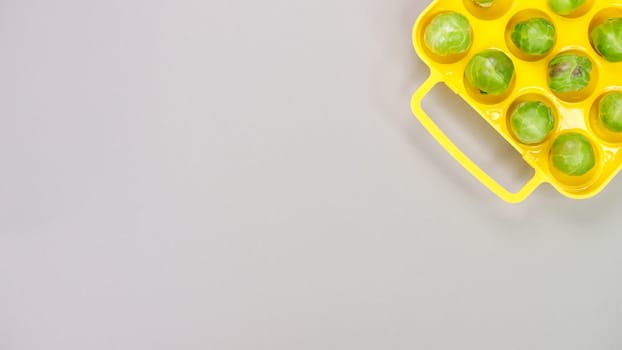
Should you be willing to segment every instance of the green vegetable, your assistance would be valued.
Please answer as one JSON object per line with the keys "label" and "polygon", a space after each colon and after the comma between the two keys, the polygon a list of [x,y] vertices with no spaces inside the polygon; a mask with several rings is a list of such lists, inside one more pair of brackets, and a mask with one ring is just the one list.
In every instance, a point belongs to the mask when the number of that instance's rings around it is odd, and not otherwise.
{"label": "green vegetable", "polygon": [[613,62],[618,62],[622,61],[622,18],[613,18],[607,20],[593,29],[591,33],[591,41],[598,53],[607,60]]}
{"label": "green vegetable", "polygon": [[600,100],[598,110],[598,117],[604,127],[609,130],[615,132],[622,132],[622,93],[617,92],[613,92],[607,94]]}
{"label": "green vegetable", "polygon": [[510,121],[512,131],[518,140],[525,144],[537,144],[542,142],[554,128],[555,120],[552,111],[547,105],[539,101],[526,101],[518,104],[511,115]]}
{"label": "green vegetable", "polygon": [[561,15],[569,15],[574,12],[584,4],[586,0],[549,0],[549,5],[554,12]]}
{"label": "green vegetable", "polygon": [[465,71],[465,77],[470,85],[480,90],[481,94],[501,95],[510,87],[514,74],[514,67],[513,63],[509,57],[500,51],[489,49],[479,53],[472,58],[467,65]]}
{"label": "green vegetable", "polygon": [[495,0],[473,0],[473,1],[477,6],[487,8],[487,7],[491,7],[494,3]]}
{"label": "green vegetable", "polygon": [[561,54],[554,58],[549,64],[549,85],[552,91],[558,93],[564,93],[581,91],[589,85],[590,81],[590,74],[592,70],[592,63],[589,58],[580,55],[572,54]]}
{"label": "green vegetable", "polygon": [[459,13],[451,12],[447,12],[439,15],[435,17],[425,30],[424,35],[424,42],[428,49],[435,54],[441,56],[446,56],[460,54],[467,52],[471,46],[472,40],[472,30],[468,19]]}
{"label": "green vegetable", "polygon": [[555,40],[555,26],[547,20],[543,18],[533,18],[526,21],[518,23],[513,29],[511,36],[513,43],[520,49],[527,54],[532,55],[542,55],[548,53],[553,47]]}
{"label": "green vegetable", "polygon": [[567,175],[574,176],[580,176],[585,174],[591,170],[595,165],[595,155],[593,147],[589,140],[581,134],[575,133],[568,133],[560,136],[556,139],[552,147],[551,154],[553,165],[561,172]]}

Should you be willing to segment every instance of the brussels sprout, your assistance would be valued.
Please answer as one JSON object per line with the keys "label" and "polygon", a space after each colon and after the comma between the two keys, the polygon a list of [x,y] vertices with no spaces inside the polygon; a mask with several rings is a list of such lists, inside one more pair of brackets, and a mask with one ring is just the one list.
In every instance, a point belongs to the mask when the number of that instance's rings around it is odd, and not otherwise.
{"label": "brussels sprout", "polygon": [[607,20],[593,29],[591,33],[591,41],[598,53],[607,60],[613,62],[618,62],[622,61],[622,18],[613,18]]}
{"label": "brussels sprout", "polygon": [[570,15],[583,5],[587,0],[549,0],[549,5],[554,12],[561,15]]}
{"label": "brussels sprout", "polygon": [[555,167],[561,172],[567,175],[574,176],[580,176],[585,174],[591,170],[595,165],[595,154],[592,145],[588,139],[581,134],[575,133],[567,133],[558,137],[553,144],[551,152],[552,162]]}
{"label": "brussels sprout", "polygon": [[542,142],[548,135],[554,127],[555,121],[552,111],[547,105],[539,101],[528,101],[519,103],[513,111],[510,118],[511,130],[518,140],[525,144],[537,144]]}
{"label": "brussels sprout", "polygon": [[547,19],[541,18],[533,18],[515,25],[511,34],[511,38],[514,44],[525,53],[531,55],[542,55],[548,53],[553,47],[555,40],[555,27]]}
{"label": "brussels sprout", "polygon": [[473,1],[477,6],[487,8],[487,7],[491,7],[494,3],[495,0],[473,0]]}
{"label": "brussels sprout", "polygon": [[514,67],[513,63],[509,57],[500,51],[489,49],[479,53],[472,58],[467,65],[465,71],[465,76],[469,84],[473,87],[479,89],[481,94],[501,95],[508,89],[512,81],[514,74]]}
{"label": "brussels sprout", "polygon": [[609,130],[615,132],[622,132],[622,93],[617,92],[613,92],[607,94],[600,100],[598,108],[598,117],[604,127]]}
{"label": "brussels sprout", "polygon": [[429,50],[435,54],[441,56],[447,56],[465,53],[471,47],[472,39],[472,30],[468,19],[459,13],[451,12],[447,12],[439,15],[435,17],[425,30],[424,35],[424,41]]}
{"label": "brussels sprout", "polygon": [[556,93],[564,93],[581,91],[589,85],[590,81],[590,74],[592,70],[592,63],[589,58],[580,55],[572,54],[561,54],[554,58],[549,64],[549,85],[552,91]]}

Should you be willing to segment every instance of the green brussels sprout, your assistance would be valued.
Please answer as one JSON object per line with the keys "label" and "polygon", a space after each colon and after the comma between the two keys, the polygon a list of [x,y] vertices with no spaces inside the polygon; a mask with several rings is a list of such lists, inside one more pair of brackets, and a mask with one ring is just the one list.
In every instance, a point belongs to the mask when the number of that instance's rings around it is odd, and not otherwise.
{"label": "green brussels sprout", "polygon": [[435,54],[441,56],[445,56],[461,54],[467,52],[471,46],[472,42],[472,30],[468,19],[464,16],[458,13],[452,12],[448,12],[439,15],[435,17],[425,30],[424,35],[424,42],[428,49]]}
{"label": "green brussels sprout", "polygon": [[613,18],[607,20],[593,29],[591,33],[591,41],[598,53],[608,61],[614,62],[618,62],[622,61],[622,18]]}
{"label": "green brussels sprout", "polygon": [[538,101],[526,101],[518,104],[511,114],[510,121],[511,129],[513,133],[520,142],[531,145],[541,143],[547,137],[554,127],[555,121],[554,115],[549,106],[542,102]]}
{"label": "green brussels sprout", "polygon": [[494,49],[488,49],[476,54],[468,63],[465,70],[465,76],[469,84],[473,87],[479,89],[481,94],[501,95],[509,88],[514,76],[514,65],[510,58],[502,52]]}
{"label": "green brussels sprout", "polygon": [[551,157],[553,165],[561,172],[570,176],[580,176],[589,172],[595,165],[595,153],[592,145],[588,139],[581,134],[575,133],[567,133],[558,137],[553,144],[551,151]]}
{"label": "green brussels sprout", "polygon": [[554,25],[544,18],[533,18],[526,21],[516,24],[511,33],[511,39],[516,46],[525,53],[529,55],[542,55],[548,53],[554,45],[556,32]]}
{"label": "green brussels sprout", "polygon": [[583,5],[587,0],[549,0],[549,5],[552,10],[558,14],[563,15],[570,15]]}
{"label": "green brussels sprout", "polygon": [[549,85],[552,91],[556,93],[560,93],[577,92],[582,90],[588,86],[590,82],[590,74],[592,70],[592,63],[588,57],[575,54],[562,54],[555,57],[549,64]]}
{"label": "green brussels sprout", "polygon": [[598,117],[603,126],[607,129],[613,132],[622,132],[622,93],[618,92],[612,92],[604,96],[600,101],[598,107]]}
{"label": "green brussels sprout", "polygon": [[490,7],[493,5],[495,0],[473,0],[473,1],[477,6],[485,8]]}

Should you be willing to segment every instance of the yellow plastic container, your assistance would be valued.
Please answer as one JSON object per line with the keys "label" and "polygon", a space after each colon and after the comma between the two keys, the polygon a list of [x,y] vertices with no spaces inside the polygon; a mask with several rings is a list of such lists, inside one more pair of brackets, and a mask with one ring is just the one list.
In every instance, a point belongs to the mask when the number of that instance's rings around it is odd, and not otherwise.
{"label": "yellow plastic container", "polygon": [[[615,134],[607,131],[597,121],[597,104],[605,92],[622,91],[622,63],[612,63],[605,60],[592,48],[589,38],[589,31],[604,20],[613,17],[622,17],[622,2],[614,0],[588,0],[573,16],[561,16],[549,9],[547,0],[497,0],[491,8],[478,7],[472,0],[435,0],[419,17],[413,30],[413,42],[417,53],[430,68],[431,74],[412,96],[411,106],[414,114],[436,140],[465,168],[483,184],[505,201],[513,203],[523,201],[542,183],[549,183],[561,193],[572,198],[581,199],[594,196],[604,188],[622,168],[622,134]],[[437,126],[421,107],[422,98],[439,82],[444,83],[471,106],[522,155],[524,159],[535,171],[533,178],[518,192],[509,191],[495,181],[466,156]],[[511,88],[504,96],[483,95],[472,89],[464,79],[464,70],[471,57],[486,49],[498,49],[506,53],[513,61],[515,68],[515,76]],[[456,57],[444,57],[436,56],[426,48],[423,42],[423,33],[428,25],[439,13],[458,12],[468,19],[473,29],[473,44],[466,54]],[[511,133],[508,122],[508,114],[514,104],[523,100],[536,98],[550,105],[556,117],[555,128],[543,143],[531,146],[520,143]],[[583,176],[575,177],[564,175],[552,166],[550,160],[550,149],[554,141],[561,133],[576,132],[583,134],[591,141],[597,158],[595,167]],[[574,95],[558,96],[548,88],[548,62],[557,55],[566,52],[579,53],[590,58],[593,64],[590,85],[580,93]],[[545,17],[554,24],[557,34],[555,46],[547,55],[534,59],[521,53],[510,40],[510,33],[516,23],[532,17]]]}

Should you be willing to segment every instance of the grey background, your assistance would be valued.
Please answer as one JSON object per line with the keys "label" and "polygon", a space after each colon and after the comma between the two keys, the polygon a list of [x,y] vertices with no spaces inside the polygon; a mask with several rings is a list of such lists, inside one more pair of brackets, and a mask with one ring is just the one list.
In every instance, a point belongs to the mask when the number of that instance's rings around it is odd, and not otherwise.
{"label": "grey background", "polygon": [[[544,185],[524,204],[507,206],[458,166],[432,139],[409,113],[409,96],[428,73],[411,48],[410,33],[413,22],[428,2],[411,0],[267,0],[263,1],[185,0],[0,0],[0,161],[0,350],[67,349],[474,349],[621,349],[621,291],[620,179],[614,181],[601,195],[589,201],[571,201]],[[426,108],[474,159],[508,187],[517,188],[530,175],[518,156],[448,90],[439,86],[426,101]]]}

